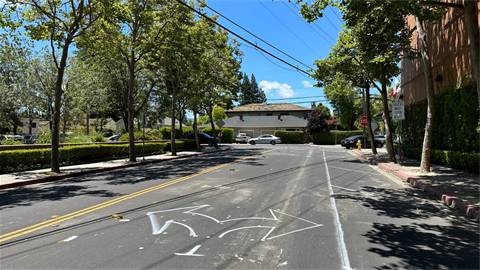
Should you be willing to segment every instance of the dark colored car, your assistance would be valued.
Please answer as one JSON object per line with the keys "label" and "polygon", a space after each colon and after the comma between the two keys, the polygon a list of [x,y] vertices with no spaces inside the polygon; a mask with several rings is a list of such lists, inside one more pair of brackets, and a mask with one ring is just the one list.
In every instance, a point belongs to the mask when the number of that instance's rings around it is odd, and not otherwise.
{"label": "dark colored car", "polygon": [[[350,149],[350,147],[356,148],[358,140],[360,140],[362,144],[362,148],[371,148],[371,142],[369,137],[367,135],[366,142],[366,147],[364,144],[364,136],[362,135],[358,135],[356,136],[352,136],[345,139],[341,141],[341,145],[342,147],[346,147],[346,149]],[[376,148],[382,148],[384,144],[379,140],[377,140],[375,139],[374,141]]]}
{"label": "dark colored car", "polygon": [[[208,134],[204,133],[198,133],[199,141],[202,144],[208,144],[209,146],[213,146],[214,144],[214,138]],[[194,140],[195,140],[195,135],[192,133],[187,135],[187,139]],[[220,143],[220,138],[215,138],[217,139],[217,143]]]}

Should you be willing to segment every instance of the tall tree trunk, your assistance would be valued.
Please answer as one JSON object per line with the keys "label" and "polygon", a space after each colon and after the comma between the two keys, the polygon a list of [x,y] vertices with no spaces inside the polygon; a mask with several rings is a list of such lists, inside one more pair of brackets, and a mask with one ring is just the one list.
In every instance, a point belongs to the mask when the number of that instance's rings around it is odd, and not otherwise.
{"label": "tall tree trunk", "polygon": [[385,68],[383,65],[381,68],[382,88],[380,93],[381,93],[382,98],[383,112],[385,119],[386,141],[387,139],[387,150],[390,163],[391,162],[395,162],[395,156],[393,146],[392,135],[391,120],[388,106],[387,87],[387,81],[385,73]]}
{"label": "tall tree trunk", "polygon": [[212,129],[212,135],[214,139],[214,143],[215,149],[218,149],[217,137],[216,132],[215,126],[213,118],[213,106],[211,102],[209,102],[209,110],[207,110],[207,111],[210,121]]}
{"label": "tall tree trunk", "polygon": [[88,110],[86,116],[86,126],[87,124],[86,130],[86,134],[89,135],[90,126],[89,122],[90,118],[90,110]]}
{"label": "tall tree trunk", "polygon": [[51,171],[55,173],[60,173],[59,162],[59,134],[60,118],[60,114],[62,99],[63,90],[62,89],[63,80],[66,64],[68,54],[69,46],[72,42],[72,38],[68,37],[65,41],[64,46],[62,51],[62,55],[57,75],[54,99],[54,111],[51,136],[52,134],[51,155]]}
{"label": "tall tree trunk", "polygon": [[183,128],[182,124],[184,116],[183,111],[183,109],[179,114],[179,133],[180,131],[179,138],[182,139],[183,139]]}
{"label": "tall tree trunk", "polygon": [[171,79],[173,92],[172,95],[171,115],[171,150],[172,156],[176,156],[177,155],[176,151],[175,136],[175,109],[177,90],[178,84],[175,83],[173,77],[172,75],[172,81]]}
{"label": "tall tree trunk", "polygon": [[128,102],[128,127],[129,127],[128,131],[129,137],[129,162],[136,162],[135,144],[134,129],[134,100],[135,78],[135,54],[132,48],[130,58],[130,62],[128,66],[129,70],[129,79]]}
{"label": "tall tree trunk", "polygon": [[33,118],[33,112],[30,112],[29,121],[29,134],[32,134],[32,130]]}
{"label": "tall tree trunk", "polygon": [[371,144],[372,152],[375,155],[377,155],[377,151],[375,143],[374,145],[375,140],[372,129],[371,124],[371,119],[370,100],[370,90],[369,92],[370,87],[368,84],[366,87],[366,104],[367,128],[369,135]]}
{"label": "tall tree trunk", "polygon": [[197,149],[200,153],[201,152],[201,148],[200,143],[198,137],[198,126],[197,121],[198,105],[196,100],[195,99],[193,111],[194,111],[194,121],[193,126],[195,139],[196,141]]}
{"label": "tall tree trunk", "polygon": [[430,157],[431,147],[433,136],[434,125],[435,109],[435,100],[434,85],[431,67],[431,63],[430,58],[428,44],[426,38],[426,34],[424,30],[422,19],[415,17],[417,31],[418,33],[418,39],[420,42],[420,49],[424,66],[424,71],[426,79],[427,93],[427,120],[425,128],[425,132],[422,151],[420,168],[421,172],[430,172]]}
{"label": "tall tree trunk", "polygon": [[479,10],[477,8],[479,1],[475,1],[465,0],[464,3],[465,8],[464,8],[466,24],[470,40],[470,44],[472,53],[473,61],[473,65],[475,76],[476,83],[477,87],[477,94],[480,107],[480,36],[479,21],[478,16]]}

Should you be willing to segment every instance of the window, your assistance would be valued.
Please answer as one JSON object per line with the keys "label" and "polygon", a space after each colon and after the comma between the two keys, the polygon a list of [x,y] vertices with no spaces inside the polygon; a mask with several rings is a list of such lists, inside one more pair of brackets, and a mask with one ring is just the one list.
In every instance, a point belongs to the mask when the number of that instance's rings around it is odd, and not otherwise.
{"label": "window", "polygon": [[269,116],[273,116],[273,114],[272,113],[268,113],[265,115]]}
{"label": "window", "polygon": [[31,127],[34,128],[36,128],[36,122],[32,122],[32,123]]}

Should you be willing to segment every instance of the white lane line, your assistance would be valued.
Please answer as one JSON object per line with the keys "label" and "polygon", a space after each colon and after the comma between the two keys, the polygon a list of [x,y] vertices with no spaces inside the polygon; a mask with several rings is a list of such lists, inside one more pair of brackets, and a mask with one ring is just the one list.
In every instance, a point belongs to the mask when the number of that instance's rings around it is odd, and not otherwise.
{"label": "white lane line", "polygon": [[333,168],[343,170],[355,172],[360,173],[369,174],[376,175],[380,175],[384,176],[382,174],[371,172],[366,172],[355,170],[349,169],[338,167],[330,166],[330,168]]}
{"label": "white lane line", "polygon": [[186,253],[174,253],[175,255],[184,256],[204,256],[206,255],[198,254],[194,254],[198,249],[199,247],[200,249],[201,245],[198,245],[193,248],[193,249]]}
{"label": "white lane line", "polygon": [[176,222],[172,220],[168,220],[160,230],[154,232],[153,234],[160,234],[164,232],[172,223],[184,226],[185,227],[190,231],[190,235],[188,236],[198,237],[192,228],[187,225],[186,225],[182,223]]}
{"label": "white lane line", "polygon": [[325,152],[322,148],[327,177],[327,181],[330,194],[330,201],[333,207],[334,211],[334,217],[335,225],[337,233],[337,237],[338,245],[340,250],[339,250],[342,261],[342,268],[349,269],[351,269],[348,254],[344,240],[344,233],[342,229],[334,197],[334,193],[332,187],[329,172],[326,158],[325,153]]}
{"label": "white lane line", "polygon": [[[273,228],[273,229],[276,227],[268,226],[262,226],[258,225],[260,226],[250,226],[238,228],[227,231],[220,235],[219,238],[221,238],[225,235],[231,232],[244,229],[257,228]],[[268,235],[270,233],[269,231]]]}

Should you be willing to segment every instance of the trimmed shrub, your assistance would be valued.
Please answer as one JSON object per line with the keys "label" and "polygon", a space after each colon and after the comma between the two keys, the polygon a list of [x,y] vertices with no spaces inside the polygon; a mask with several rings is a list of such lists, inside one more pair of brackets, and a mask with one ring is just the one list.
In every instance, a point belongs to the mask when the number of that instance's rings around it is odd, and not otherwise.
{"label": "trimmed shrub", "polygon": [[331,130],[329,131],[324,131],[316,133],[313,133],[313,143],[317,145],[334,145],[335,143],[335,132],[337,135],[337,144],[339,144],[342,140],[347,138],[351,136],[362,135],[363,135],[363,131],[361,130],[347,131],[339,131]]}
{"label": "trimmed shrub", "polygon": [[20,145],[24,143],[22,141],[8,140],[4,140],[0,142],[2,143],[0,144],[5,145]]}
{"label": "trimmed shrub", "polygon": [[[143,140],[143,133],[141,132],[134,132],[134,135],[135,141],[142,140]],[[129,134],[127,133],[120,137],[118,141],[128,141],[129,139]],[[146,134],[145,135],[145,140],[152,140],[152,137],[150,135]]]}
{"label": "trimmed shrub", "polygon": [[[108,159],[116,159],[128,156],[129,152],[129,148],[128,144],[93,144],[91,145],[69,146],[59,148],[60,163],[63,165],[70,164],[76,164]],[[33,150],[22,150],[0,151],[0,173],[28,170],[35,168],[50,167],[51,149],[35,149]],[[145,154],[161,154],[171,150],[170,143],[145,143]],[[195,149],[196,145],[194,140],[176,142],[177,150],[186,150]],[[137,157],[142,154],[143,144],[139,143],[135,148]]]}
{"label": "trimmed shrub", "polygon": [[106,142],[107,140],[102,133],[95,133],[90,136],[92,142]]}
{"label": "trimmed shrub", "polygon": [[51,144],[52,142],[52,137],[51,132],[46,132],[48,133],[44,133],[41,135],[39,137],[36,141],[37,144]]}
{"label": "trimmed shrub", "polygon": [[285,131],[277,130],[274,132],[274,136],[279,137],[281,138],[282,143],[289,144],[303,144],[304,132],[302,131]]}
{"label": "trimmed shrub", "polygon": [[[160,134],[162,139],[166,140],[170,140],[171,138],[171,127],[164,127],[160,128]],[[193,133],[193,128],[189,127],[182,127],[182,138],[186,138],[188,134]],[[180,139],[180,129],[179,127],[175,127],[175,139]]]}
{"label": "trimmed shrub", "polygon": [[[220,131],[224,133],[223,134],[221,138],[221,143],[233,143],[234,141],[233,133],[233,129],[229,128],[221,128],[221,129],[216,127],[215,129],[216,131],[217,137]],[[209,136],[213,136],[212,128],[204,128],[203,127],[202,132],[211,135]]]}

